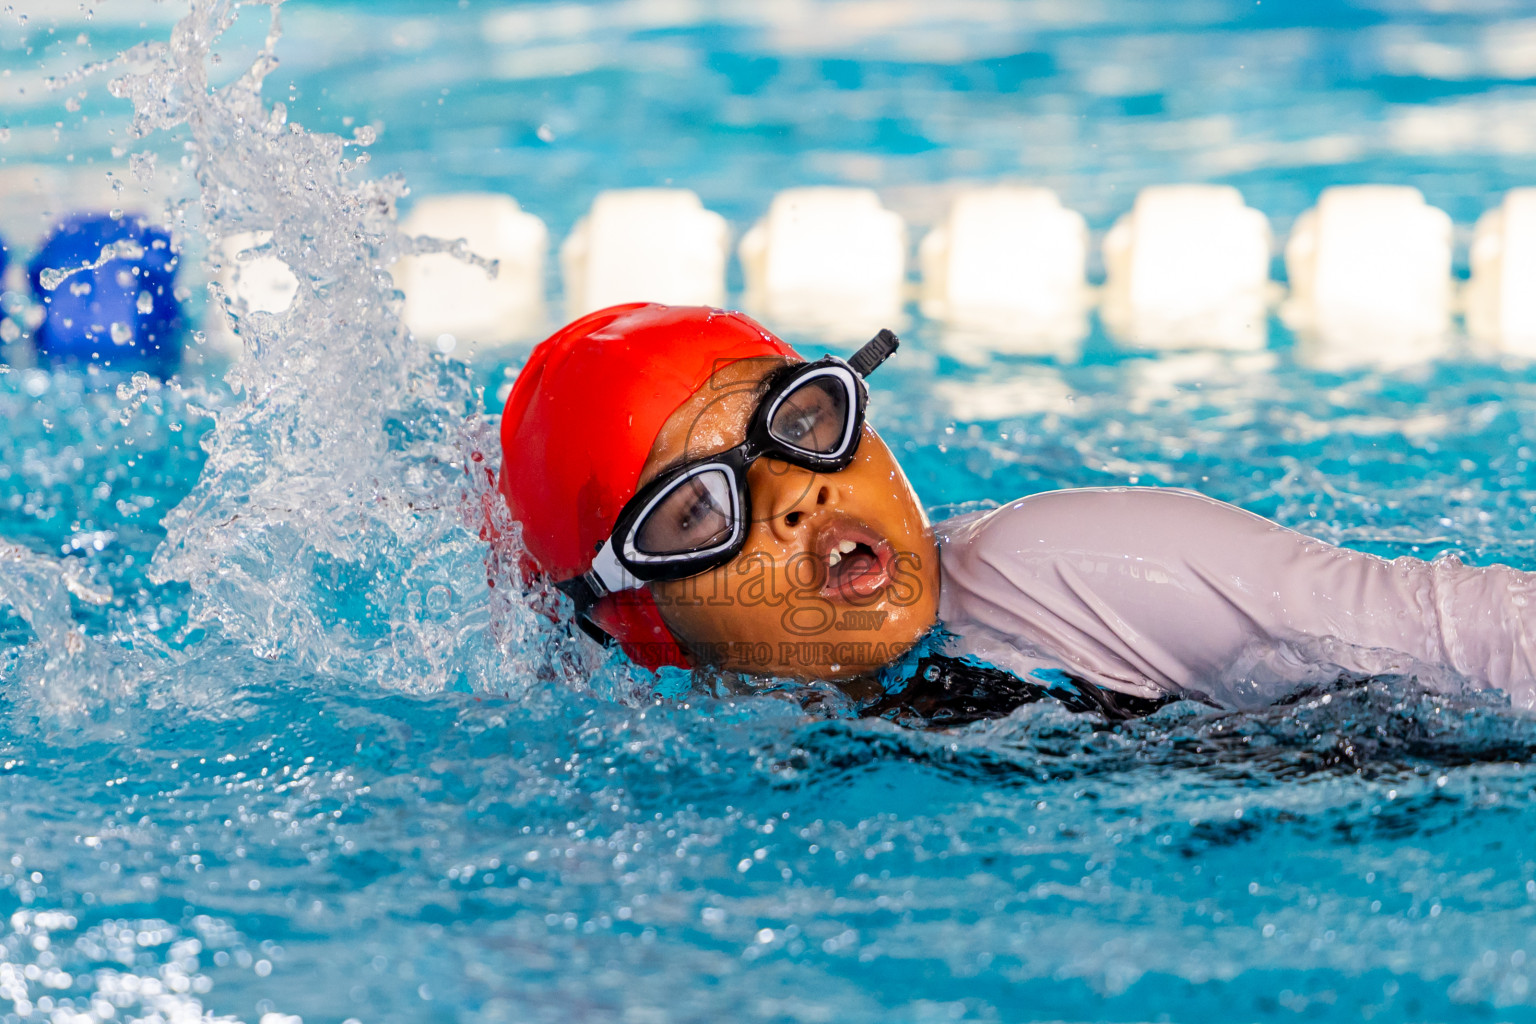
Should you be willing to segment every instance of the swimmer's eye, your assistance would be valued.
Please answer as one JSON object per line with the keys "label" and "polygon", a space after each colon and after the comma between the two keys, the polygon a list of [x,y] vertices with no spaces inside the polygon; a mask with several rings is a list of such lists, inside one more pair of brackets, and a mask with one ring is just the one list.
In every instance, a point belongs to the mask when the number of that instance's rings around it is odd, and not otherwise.
{"label": "swimmer's eye", "polygon": [[686,479],[647,514],[635,536],[636,547],[644,553],[657,555],[706,550],[726,541],[731,534],[730,497],[731,481],[723,471],[714,470]]}
{"label": "swimmer's eye", "polygon": [[842,446],[847,420],[847,394],[843,386],[830,379],[818,377],[788,395],[774,412],[769,428],[772,435],[780,440],[803,450],[827,454],[837,451]]}

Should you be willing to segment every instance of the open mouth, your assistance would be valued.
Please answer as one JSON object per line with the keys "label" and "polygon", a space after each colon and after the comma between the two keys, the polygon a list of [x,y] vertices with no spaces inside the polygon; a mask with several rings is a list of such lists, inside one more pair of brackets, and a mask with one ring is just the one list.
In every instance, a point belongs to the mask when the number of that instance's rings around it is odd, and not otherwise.
{"label": "open mouth", "polygon": [[839,520],[831,523],[818,534],[814,548],[824,564],[826,576],[822,591],[823,596],[850,602],[864,603],[890,585],[894,555],[888,542],[870,529],[854,522]]}

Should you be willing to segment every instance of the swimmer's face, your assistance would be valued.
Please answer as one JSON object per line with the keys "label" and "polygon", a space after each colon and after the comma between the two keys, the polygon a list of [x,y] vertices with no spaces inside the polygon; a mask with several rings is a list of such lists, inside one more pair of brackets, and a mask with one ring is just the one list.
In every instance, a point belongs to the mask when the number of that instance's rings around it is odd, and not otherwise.
{"label": "swimmer's face", "polygon": [[[748,469],[753,508],[744,549],[733,561],[698,577],[649,585],[665,622],[698,663],[751,674],[803,679],[842,679],[868,674],[906,651],[936,621],[939,580],[937,543],[907,478],[878,435],[866,423],[854,462],[842,471],[822,474],[763,456]],[[741,443],[762,394],[764,379],[786,360],[763,357],[727,364],[667,420],[653,445],[639,482],[643,486],[672,464],[715,454]]]}

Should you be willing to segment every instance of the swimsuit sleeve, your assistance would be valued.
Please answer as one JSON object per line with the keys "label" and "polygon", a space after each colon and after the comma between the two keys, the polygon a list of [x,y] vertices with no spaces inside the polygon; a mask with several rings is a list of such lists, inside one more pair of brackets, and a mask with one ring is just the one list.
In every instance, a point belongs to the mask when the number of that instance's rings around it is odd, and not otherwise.
{"label": "swimsuit sleeve", "polygon": [[1308,684],[1331,682],[1343,675],[1409,674],[1438,689],[1499,686],[1524,708],[1536,701],[1536,576],[1504,566],[1470,567],[1447,555],[1430,562],[1407,557],[1390,560],[1326,544],[1222,502],[1189,491],[1157,488],[1102,488],[1051,492],[1024,498],[1003,507],[939,524],[942,578],[940,616],[965,653],[1027,676],[1056,668],[1104,687],[1141,697],[1191,696],[1232,707],[1260,706]]}

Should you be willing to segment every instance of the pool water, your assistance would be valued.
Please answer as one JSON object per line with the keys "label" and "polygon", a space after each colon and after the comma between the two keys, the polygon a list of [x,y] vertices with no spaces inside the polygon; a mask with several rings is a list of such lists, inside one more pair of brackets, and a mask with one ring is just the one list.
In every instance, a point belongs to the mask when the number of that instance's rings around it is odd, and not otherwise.
{"label": "pool water", "polygon": [[[654,698],[657,681],[554,625],[477,538],[491,410],[527,346],[462,365],[430,357],[404,334],[377,268],[405,250],[387,210],[439,190],[488,187],[510,191],[562,236],[601,187],[670,183],[695,188],[740,231],[781,187],[824,181],[875,185],[916,224],[932,223],[950,182],[1016,176],[1049,184],[1102,231],[1142,186],[1175,179],[1232,182],[1283,231],[1325,183],[1414,183],[1463,225],[1536,172],[1536,144],[1519,133],[1428,132],[1530,109],[1533,71],[1506,41],[1532,31],[1519,5],[1056,2],[491,5],[286,4],[263,99],[240,80],[268,32],[267,8],[246,8],[225,31],[218,65],[199,54],[227,12],[203,1],[178,29],[172,8],[117,0],[86,19],[71,3],[3,23],[0,170],[41,165],[68,182],[104,175],[114,148],[157,153],[155,174],[124,186],[181,190],[176,225],[194,249],[203,232],[263,228],[290,242],[313,289],[287,318],[248,317],[242,364],[193,367],[177,379],[12,367],[0,379],[0,704],[0,1015],[9,1020],[510,1021],[1536,1020],[1535,722],[1497,694],[1426,694],[1409,679],[1376,679],[1246,715],[1179,703],[1118,726],[1046,703],[954,730],[905,729],[826,699],[813,714],[778,696]],[[1314,370],[1277,322],[1264,352],[1131,354],[1097,329],[1073,356],[956,358],[939,326],[914,317],[902,351],[875,377],[871,416],[935,513],[1057,487],[1123,483],[1191,486],[1322,538],[1390,556],[1447,552],[1534,569],[1536,369],[1471,353],[1395,369]],[[145,41],[166,42],[78,84],[89,97],[73,111],[42,80]],[[328,135],[378,122],[377,143],[344,146]]]}

